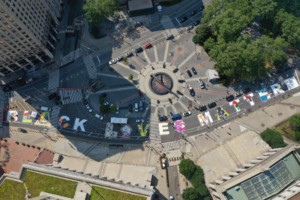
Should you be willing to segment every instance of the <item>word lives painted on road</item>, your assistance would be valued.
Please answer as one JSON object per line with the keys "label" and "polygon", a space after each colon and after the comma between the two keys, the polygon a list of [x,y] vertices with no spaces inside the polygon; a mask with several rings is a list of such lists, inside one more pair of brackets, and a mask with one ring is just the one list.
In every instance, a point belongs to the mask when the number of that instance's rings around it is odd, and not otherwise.
{"label": "word lives painted on road", "polygon": [[10,123],[21,123],[40,126],[45,126],[49,127],[51,125],[50,121],[50,117],[48,112],[43,112],[39,113],[35,111],[22,111],[12,110],[8,110],[6,114],[3,116],[7,117],[4,119],[5,122]]}
{"label": "word lives painted on road", "polygon": [[[69,117],[64,115],[65,116],[61,116],[58,121],[58,126],[62,128],[69,128],[71,126],[70,123],[71,121]],[[72,129],[74,130],[78,130],[79,127],[80,129],[80,131],[85,131],[84,123],[88,121],[85,119],[80,120],[80,118],[75,118]]]}

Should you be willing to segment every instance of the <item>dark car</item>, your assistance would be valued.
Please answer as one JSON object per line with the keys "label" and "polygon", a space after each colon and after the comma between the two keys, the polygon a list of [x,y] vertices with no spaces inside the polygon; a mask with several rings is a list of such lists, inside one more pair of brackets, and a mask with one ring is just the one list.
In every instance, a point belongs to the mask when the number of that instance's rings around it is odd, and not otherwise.
{"label": "dark car", "polygon": [[140,48],[135,49],[135,53],[139,53],[143,52],[143,48],[142,47],[138,47]]}
{"label": "dark car", "polygon": [[180,18],[179,17],[179,22],[182,23],[186,21],[188,19],[186,18],[188,17],[184,16]]}
{"label": "dark car", "polygon": [[187,70],[187,73],[189,77],[192,77],[192,74],[190,70]]}
{"label": "dark car", "polygon": [[131,104],[128,105],[128,110],[129,112],[133,112],[133,105]]}
{"label": "dark car", "polygon": [[207,105],[209,109],[210,107],[210,109],[216,107],[218,105],[214,102],[210,103]]}
{"label": "dark car", "polygon": [[5,92],[11,91],[12,89],[12,87],[8,85],[3,86],[3,89],[1,89]]}
{"label": "dark car", "polygon": [[207,110],[207,106],[204,105],[199,107],[199,111],[203,112]]}
{"label": "dark car", "polygon": [[84,105],[88,105],[88,101],[86,99],[82,99],[84,100],[82,101]]}
{"label": "dark car", "polygon": [[179,69],[177,68],[176,67],[173,71],[173,73],[177,73]]}
{"label": "dark car", "polygon": [[189,91],[191,96],[194,97],[195,96],[195,92],[193,88],[189,85]]}
{"label": "dark car", "polygon": [[171,34],[170,34],[166,36],[166,40],[170,40],[174,39],[174,36]]}
{"label": "dark car", "polygon": [[166,116],[160,116],[159,119],[160,122],[167,121],[168,119],[168,117]]}
{"label": "dark car", "polygon": [[245,94],[247,94],[252,90],[250,88],[246,88],[241,91]]}
{"label": "dark car", "polygon": [[194,10],[191,12],[191,16],[194,16],[197,12],[198,11]]}
{"label": "dark car", "polygon": [[130,57],[134,55],[133,54],[132,52],[127,52],[126,55],[126,57]]}
{"label": "dark car", "polygon": [[196,67],[192,67],[191,69],[195,76],[196,74],[197,76],[197,72],[195,68]]}
{"label": "dark car", "polygon": [[228,95],[230,96],[226,96],[226,100],[229,102],[233,101],[234,100],[234,96],[232,95]]}
{"label": "dark car", "polygon": [[55,92],[53,93],[48,96],[48,99],[51,100],[57,97],[57,93]]}
{"label": "dark car", "polygon": [[146,43],[148,44],[144,45],[144,49],[148,49],[152,47],[152,44],[150,43]]}

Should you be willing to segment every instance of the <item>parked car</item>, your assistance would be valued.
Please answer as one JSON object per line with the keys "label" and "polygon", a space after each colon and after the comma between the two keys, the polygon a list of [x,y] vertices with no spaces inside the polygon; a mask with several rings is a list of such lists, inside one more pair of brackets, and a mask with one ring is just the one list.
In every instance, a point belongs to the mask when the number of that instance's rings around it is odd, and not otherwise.
{"label": "parked car", "polygon": [[187,73],[189,77],[192,77],[192,74],[190,70],[187,70]]}
{"label": "parked car", "polygon": [[137,102],[136,104],[135,102],[134,107],[135,112],[138,112],[139,111],[139,107]]}
{"label": "parked car", "polygon": [[171,116],[171,117],[173,121],[179,120],[183,117],[179,114],[174,114],[172,115]]}
{"label": "parked car", "polygon": [[166,36],[166,40],[170,40],[174,39],[174,38],[173,34],[169,34]]}
{"label": "parked car", "polygon": [[200,79],[198,79],[199,85],[201,89],[205,89],[205,83]]}
{"label": "parked car", "polygon": [[88,105],[88,101],[85,99],[82,100],[82,101],[84,105]]}
{"label": "parked car", "polygon": [[203,112],[207,110],[207,106],[203,105],[204,106],[199,106],[199,111]]}
{"label": "parked car", "polygon": [[195,76],[196,74],[197,76],[197,72],[195,68],[196,67],[192,67],[191,69]]}
{"label": "parked car", "polygon": [[113,59],[109,61],[109,65],[115,64],[117,61],[114,59]]}
{"label": "parked car", "polygon": [[123,60],[123,56],[120,56],[116,58],[116,61],[119,62]]}
{"label": "parked car", "polygon": [[197,10],[193,10],[191,13],[191,16],[194,16],[197,12]]}
{"label": "parked car", "polygon": [[134,105],[130,104],[128,106],[128,111],[131,112],[133,111],[133,106]]}
{"label": "parked car", "polygon": [[135,54],[143,52],[143,48],[142,47],[138,47],[140,48],[135,49],[135,53],[137,53]]}
{"label": "parked car", "polygon": [[247,94],[252,90],[250,88],[246,88],[241,91],[245,94]]}
{"label": "parked car", "polygon": [[103,120],[103,116],[98,115],[100,114],[95,114],[95,117],[101,120]]}
{"label": "parked car", "polygon": [[186,16],[182,16],[184,17],[179,18],[179,22],[181,23],[185,22],[188,18]]}
{"label": "parked car", "polygon": [[144,49],[148,49],[152,47],[152,44],[150,43],[146,43],[148,44],[144,45]]}
{"label": "parked car", "polygon": [[189,85],[189,91],[191,96],[194,97],[195,96],[195,92],[191,85]]}
{"label": "parked car", "polygon": [[213,102],[211,103],[210,103],[206,106],[209,106],[207,107],[211,109],[217,106],[218,105],[214,102]]}
{"label": "parked car", "polygon": [[86,107],[89,113],[93,112],[92,111],[92,110],[89,105],[86,105]]}
{"label": "parked car", "polygon": [[228,95],[230,96],[226,96],[226,100],[229,102],[233,101],[234,100],[234,96],[232,95]]}
{"label": "parked car", "polygon": [[193,25],[190,25],[186,27],[186,31],[187,29],[188,31],[193,29]]}
{"label": "parked car", "polygon": [[186,111],[185,113],[184,111],[182,115],[185,117],[190,116],[192,114],[191,111]]}
{"label": "parked car", "polygon": [[127,52],[126,55],[126,57],[130,57],[133,56],[133,52]]}
{"label": "parked car", "polygon": [[176,68],[173,70],[173,73],[177,73],[179,70],[180,69]]}
{"label": "parked car", "polygon": [[166,116],[160,116],[159,119],[160,122],[167,121],[168,119],[168,117]]}

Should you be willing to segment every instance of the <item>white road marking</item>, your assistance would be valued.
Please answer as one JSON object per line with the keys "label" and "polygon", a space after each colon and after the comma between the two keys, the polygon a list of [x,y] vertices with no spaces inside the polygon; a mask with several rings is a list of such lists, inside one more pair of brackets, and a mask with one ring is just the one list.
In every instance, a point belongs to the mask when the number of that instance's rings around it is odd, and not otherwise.
{"label": "white road marking", "polygon": [[146,51],[147,50],[143,51],[144,56],[148,63],[149,65],[151,62],[146,52]]}
{"label": "white road marking", "polygon": [[178,67],[179,69],[187,63],[195,54],[193,51],[183,62],[178,65]]}
{"label": "white road marking", "polygon": [[158,51],[157,53],[157,48],[158,47],[154,46],[154,52],[155,58],[155,62],[158,62],[158,53],[157,55]]}
{"label": "white road marking", "polygon": [[163,61],[166,62],[169,48],[169,45],[170,41],[167,41],[166,48],[165,47],[164,57]]}

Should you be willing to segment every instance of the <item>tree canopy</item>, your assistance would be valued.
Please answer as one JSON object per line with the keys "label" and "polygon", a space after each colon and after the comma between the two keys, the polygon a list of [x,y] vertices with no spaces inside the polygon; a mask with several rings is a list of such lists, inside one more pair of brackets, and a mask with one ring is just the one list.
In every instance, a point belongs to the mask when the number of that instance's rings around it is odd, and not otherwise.
{"label": "tree canopy", "polygon": [[88,21],[93,24],[96,24],[100,22],[101,17],[108,17],[113,16],[115,12],[119,9],[117,0],[85,0],[85,2],[83,8],[84,11]]}
{"label": "tree canopy", "polygon": [[269,71],[280,68],[287,62],[287,48],[296,48],[300,49],[300,10],[294,9],[292,5],[299,8],[300,6],[299,2],[288,0],[289,3],[282,3],[282,1],[276,0],[214,0],[204,11],[204,15],[199,25],[196,30],[196,34],[193,39],[194,42],[203,45],[206,50],[216,63],[216,68],[221,76],[224,77],[232,82],[241,80],[252,81],[256,79],[265,77]]}
{"label": "tree canopy", "polygon": [[186,159],[185,159],[181,161],[179,165],[180,173],[182,174],[189,179],[192,178],[193,175],[196,168],[195,165],[192,160]]}
{"label": "tree canopy", "polygon": [[274,130],[270,129],[267,129],[261,133],[261,136],[263,140],[267,143],[268,143],[271,148],[278,148],[285,147],[286,145],[283,140],[283,138],[281,134]]}

